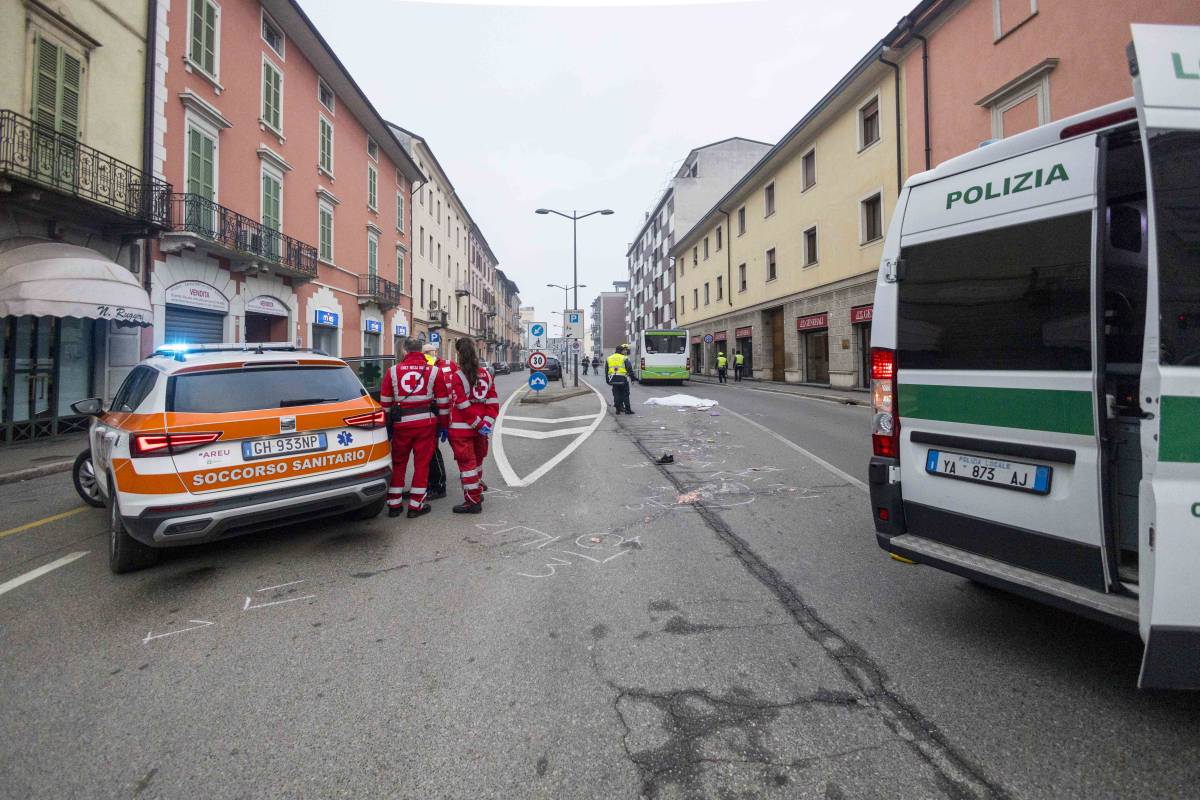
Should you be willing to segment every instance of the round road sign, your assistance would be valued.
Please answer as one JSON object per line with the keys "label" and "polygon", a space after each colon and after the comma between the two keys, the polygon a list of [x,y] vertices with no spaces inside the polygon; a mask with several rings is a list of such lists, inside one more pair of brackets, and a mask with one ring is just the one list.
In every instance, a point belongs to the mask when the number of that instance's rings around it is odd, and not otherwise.
{"label": "round road sign", "polygon": [[571,348],[574,353],[578,353],[582,351],[582,342],[579,340],[573,340],[571,344]]}
{"label": "round road sign", "polygon": [[546,355],[540,351],[534,351],[529,356],[527,362],[527,366],[532,370],[536,371],[544,369],[548,363]]}
{"label": "round road sign", "polygon": [[534,391],[540,391],[546,389],[548,386],[548,378],[543,372],[535,371],[530,376],[528,380],[529,387]]}
{"label": "round road sign", "polygon": [[531,325],[530,332],[532,336],[537,337],[541,337],[545,335],[545,328],[543,324],[539,323],[535,323]]}
{"label": "round road sign", "polygon": [[706,343],[713,343],[715,337],[711,334],[706,334],[702,340]]}

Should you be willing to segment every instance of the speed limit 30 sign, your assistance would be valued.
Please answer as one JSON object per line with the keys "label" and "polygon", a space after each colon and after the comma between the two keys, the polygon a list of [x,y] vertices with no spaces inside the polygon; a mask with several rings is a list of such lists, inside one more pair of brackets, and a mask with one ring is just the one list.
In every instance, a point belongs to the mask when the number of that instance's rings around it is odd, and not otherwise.
{"label": "speed limit 30 sign", "polygon": [[545,354],[539,351],[534,351],[528,356],[527,365],[531,370],[538,371],[544,369],[548,362]]}

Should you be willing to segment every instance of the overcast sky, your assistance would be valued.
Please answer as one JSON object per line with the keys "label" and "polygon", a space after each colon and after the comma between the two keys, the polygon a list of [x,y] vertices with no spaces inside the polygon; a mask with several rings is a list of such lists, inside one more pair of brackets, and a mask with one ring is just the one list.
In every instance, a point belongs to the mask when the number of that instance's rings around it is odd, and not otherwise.
{"label": "overcast sky", "polygon": [[[692,148],[735,135],[774,143],[915,4],[915,0],[844,0],[838,3],[787,0],[682,4],[677,1],[648,7],[564,8],[499,5],[491,0],[442,4],[404,0],[299,0],[383,116],[426,138],[509,276],[519,285],[523,304],[536,306],[540,318],[553,322],[564,295],[546,283],[571,284],[571,224],[565,219],[533,214],[537,207],[586,210],[611,207],[616,215],[590,218],[579,225],[580,305],[586,309],[597,292],[626,277],[624,252],[675,168]],[[557,5],[581,5],[585,0],[564,0]]]}

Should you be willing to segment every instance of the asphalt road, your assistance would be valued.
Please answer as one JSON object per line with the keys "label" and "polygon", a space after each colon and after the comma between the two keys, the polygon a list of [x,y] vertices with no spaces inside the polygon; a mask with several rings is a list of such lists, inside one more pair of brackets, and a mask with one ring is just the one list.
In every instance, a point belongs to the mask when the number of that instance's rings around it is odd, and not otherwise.
{"label": "asphalt road", "polygon": [[[0,584],[73,553],[87,554],[0,595],[0,797],[314,797],[510,798],[769,797],[1194,797],[1200,793],[1200,699],[1136,691],[1137,639],[926,568],[893,563],[874,544],[865,496],[852,478],[865,479],[866,410],[736,388],[695,386],[683,391],[720,400],[718,415],[642,406],[644,398],[681,390],[634,388],[635,417],[602,416],[597,394],[545,406],[509,404],[502,444],[508,487],[495,457],[484,468],[490,490],[483,516],[450,515],[448,499],[420,520],[324,521],[169,554],[154,570],[112,577],[104,564],[104,512],[79,507],[65,474],[0,487]],[[832,472],[746,420],[754,421],[836,467]],[[583,434],[556,432],[593,428],[571,454],[537,474]],[[520,373],[498,379],[502,400],[527,377]],[[676,456],[669,468],[650,463],[662,451]]]}

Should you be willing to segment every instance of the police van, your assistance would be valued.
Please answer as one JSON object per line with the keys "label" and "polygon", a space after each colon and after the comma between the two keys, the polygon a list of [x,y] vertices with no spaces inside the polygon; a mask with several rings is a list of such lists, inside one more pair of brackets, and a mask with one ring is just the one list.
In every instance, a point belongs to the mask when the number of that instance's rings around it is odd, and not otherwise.
{"label": "police van", "polygon": [[885,242],[875,298],[871,356],[873,404],[870,492],[877,542],[896,558],[939,568],[1137,631],[1145,644],[1139,686],[1200,689],[1200,27],[1134,25],[1129,54],[1135,97],[987,145],[911,178],[902,190]]}

